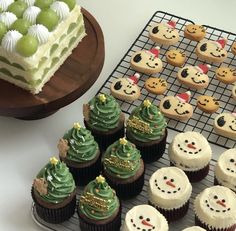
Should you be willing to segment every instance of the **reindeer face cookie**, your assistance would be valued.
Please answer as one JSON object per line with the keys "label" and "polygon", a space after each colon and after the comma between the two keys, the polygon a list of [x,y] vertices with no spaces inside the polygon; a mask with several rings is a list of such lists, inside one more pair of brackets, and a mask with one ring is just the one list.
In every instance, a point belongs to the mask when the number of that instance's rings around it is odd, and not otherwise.
{"label": "reindeer face cookie", "polygon": [[214,121],[214,128],[217,133],[221,135],[232,139],[236,139],[236,113],[222,113],[217,116]]}
{"label": "reindeer face cookie", "polygon": [[210,62],[216,62],[220,63],[224,61],[227,57],[227,52],[224,48],[226,44],[226,39],[220,39],[216,41],[204,40],[200,41],[197,46],[196,51],[197,56],[201,59]]}
{"label": "reindeer face cookie", "polygon": [[201,64],[197,66],[186,66],[179,70],[177,75],[177,79],[178,79],[180,83],[185,84],[185,85],[195,89],[203,89],[207,87],[209,83],[209,79],[206,73],[209,71],[207,70],[211,67],[209,65]]}
{"label": "reindeer face cookie", "polygon": [[166,59],[169,64],[177,67],[181,67],[185,62],[186,58],[186,56],[184,52],[179,50],[169,50],[166,54]]}
{"label": "reindeer face cookie", "polygon": [[147,74],[153,74],[157,73],[161,71],[163,66],[161,59],[158,58],[159,52],[159,47],[155,47],[157,48],[153,48],[150,50],[144,50],[138,51],[133,54],[131,58],[131,66],[134,70]]}
{"label": "reindeer face cookie", "polygon": [[219,106],[219,101],[213,97],[212,96],[202,95],[197,98],[197,107],[204,112],[207,113],[211,114],[217,111],[218,110],[220,105]]}
{"label": "reindeer face cookie", "polygon": [[193,113],[193,108],[188,102],[191,94],[190,92],[186,92],[186,93],[179,94],[176,96],[170,96],[164,97],[161,101],[159,106],[161,111],[165,116],[178,120],[183,121],[187,120],[191,118]]}
{"label": "reindeer face cookie", "polygon": [[216,78],[220,81],[226,84],[231,84],[235,82],[236,82],[236,69],[232,69],[228,67],[218,67],[220,68],[216,69]]}
{"label": "reindeer face cookie", "polygon": [[195,41],[199,42],[201,40],[205,37],[206,33],[206,29],[203,26],[194,24],[190,24],[186,26],[184,32],[184,36],[189,39]]}
{"label": "reindeer face cookie", "polygon": [[158,95],[162,95],[167,89],[167,83],[164,79],[153,77],[151,77],[147,79],[145,83],[145,87],[148,92]]}
{"label": "reindeer face cookie", "polygon": [[170,21],[166,23],[157,23],[156,25],[152,26],[149,32],[150,39],[155,42],[164,45],[172,45],[178,42],[179,38],[179,34],[177,30],[175,28],[176,24],[174,21]]}

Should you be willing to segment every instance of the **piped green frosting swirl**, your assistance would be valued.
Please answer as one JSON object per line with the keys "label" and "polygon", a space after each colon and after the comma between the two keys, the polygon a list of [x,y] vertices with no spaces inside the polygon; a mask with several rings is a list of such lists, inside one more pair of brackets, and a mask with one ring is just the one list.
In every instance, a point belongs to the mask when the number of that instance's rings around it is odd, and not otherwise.
{"label": "piped green frosting swirl", "polygon": [[[94,180],[89,183],[85,188],[79,201],[79,206],[81,213],[85,215],[86,217],[90,219],[101,220],[106,219],[110,217],[116,212],[120,205],[119,206],[119,201],[117,197],[115,192],[108,184],[103,177],[99,176]],[[102,181],[97,180],[98,178],[103,179]]]}
{"label": "piped green frosting swirl", "polygon": [[[89,121],[87,121],[87,122],[91,128],[99,131],[103,131],[105,132],[115,128],[118,126],[121,113],[121,110],[119,105],[113,96],[104,94],[100,94],[92,99],[89,103],[90,109]],[[106,96],[105,97],[103,101],[101,95],[102,95]]]}
{"label": "piped green frosting swirl", "polygon": [[108,147],[108,148],[104,154],[102,160],[104,167],[105,171],[110,175],[116,177],[124,179],[134,176],[139,169],[141,164],[140,159],[141,158],[140,151],[130,142],[125,140],[125,144],[122,144],[122,139],[118,140],[120,141],[117,141]]}
{"label": "piped green frosting swirl", "polygon": [[[152,104],[147,100],[145,100],[142,104],[134,109],[131,114],[127,122],[127,130],[132,136],[134,138],[139,141],[144,142],[148,142],[159,139],[165,134],[165,130],[167,125],[166,120],[162,113],[160,111],[158,107]],[[136,118],[147,125],[149,129],[149,132],[143,130],[134,126],[133,127],[131,122],[130,124],[129,122],[134,120],[134,118]],[[141,128],[145,127],[142,124]]]}
{"label": "piped green frosting swirl", "polygon": [[76,162],[80,162],[81,163],[92,160],[96,157],[98,150],[98,145],[93,136],[92,136],[90,131],[82,127],[78,129],[74,127],[68,131],[64,136],[63,138],[67,140],[68,141],[69,149],[67,152],[66,159]]}
{"label": "piped green frosting swirl", "polygon": [[68,168],[64,162],[58,161],[55,165],[50,162],[38,173],[37,178],[42,178],[46,181],[48,185],[47,190],[47,195],[40,195],[42,199],[48,202],[56,204],[62,202],[65,198],[69,197],[71,193],[75,190],[75,183],[73,178]]}

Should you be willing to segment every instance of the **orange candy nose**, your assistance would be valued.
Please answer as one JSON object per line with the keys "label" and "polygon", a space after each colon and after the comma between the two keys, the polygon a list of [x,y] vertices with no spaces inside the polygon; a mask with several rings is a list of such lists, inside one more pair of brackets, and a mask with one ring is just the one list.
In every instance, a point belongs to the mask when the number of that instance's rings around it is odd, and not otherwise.
{"label": "orange candy nose", "polygon": [[153,225],[152,225],[145,220],[142,220],[142,224],[148,226],[153,227]]}
{"label": "orange candy nose", "polygon": [[174,188],[177,187],[170,181],[166,181],[166,184]]}
{"label": "orange candy nose", "polygon": [[190,144],[188,144],[187,147],[192,149],[196,149],[196,147],[194,145]]}
{"label": "orange candy nose", "polygon": [[224,207],[226,207],[226,206],[222,201],[218,200],[216,203]]}

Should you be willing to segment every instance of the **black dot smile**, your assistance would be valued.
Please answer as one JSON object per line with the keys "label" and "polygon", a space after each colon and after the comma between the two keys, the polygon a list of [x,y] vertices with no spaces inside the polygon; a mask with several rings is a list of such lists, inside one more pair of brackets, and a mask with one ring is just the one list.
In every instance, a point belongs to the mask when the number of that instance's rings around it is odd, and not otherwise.
{"label": "black dot smile", "polygon": [[151,66],[147,61],[146,65],[151,68],[153,69],[156,68],[156,67],[158,64],[155,66]]}

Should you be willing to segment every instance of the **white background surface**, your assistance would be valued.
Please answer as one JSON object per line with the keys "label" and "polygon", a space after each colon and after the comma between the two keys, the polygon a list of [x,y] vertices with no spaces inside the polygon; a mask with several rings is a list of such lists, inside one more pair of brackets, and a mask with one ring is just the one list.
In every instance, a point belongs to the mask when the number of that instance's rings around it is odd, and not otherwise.
{"label": "white background surface", "polygon": [[[199,24],[206,24],[230,31],[236,33],[235,18],[236,4],[236,0],[164,0],[96,0],[81,0],[80,4],[94,15],[103,29],[105,40],[106,56],[103,70],[96,84],[82,97],[73,103],[48,118],[36,121],[23,121],[11,118],[0,117],[0,231],[11,231],[42,230],[32,220],[30,213],[31,203],[30,189],[33,179],[42,166],[47,162],[50,156],[57,155],[57,144],[58,140],[71,125],[76,121],[82,122],[82,104],[88,101],[96,92],[109,75],[128,49],[154,12],[158,10],[164,11],[187,18]],[[220,153],[223,150],[217,149],[216,154]]]}

